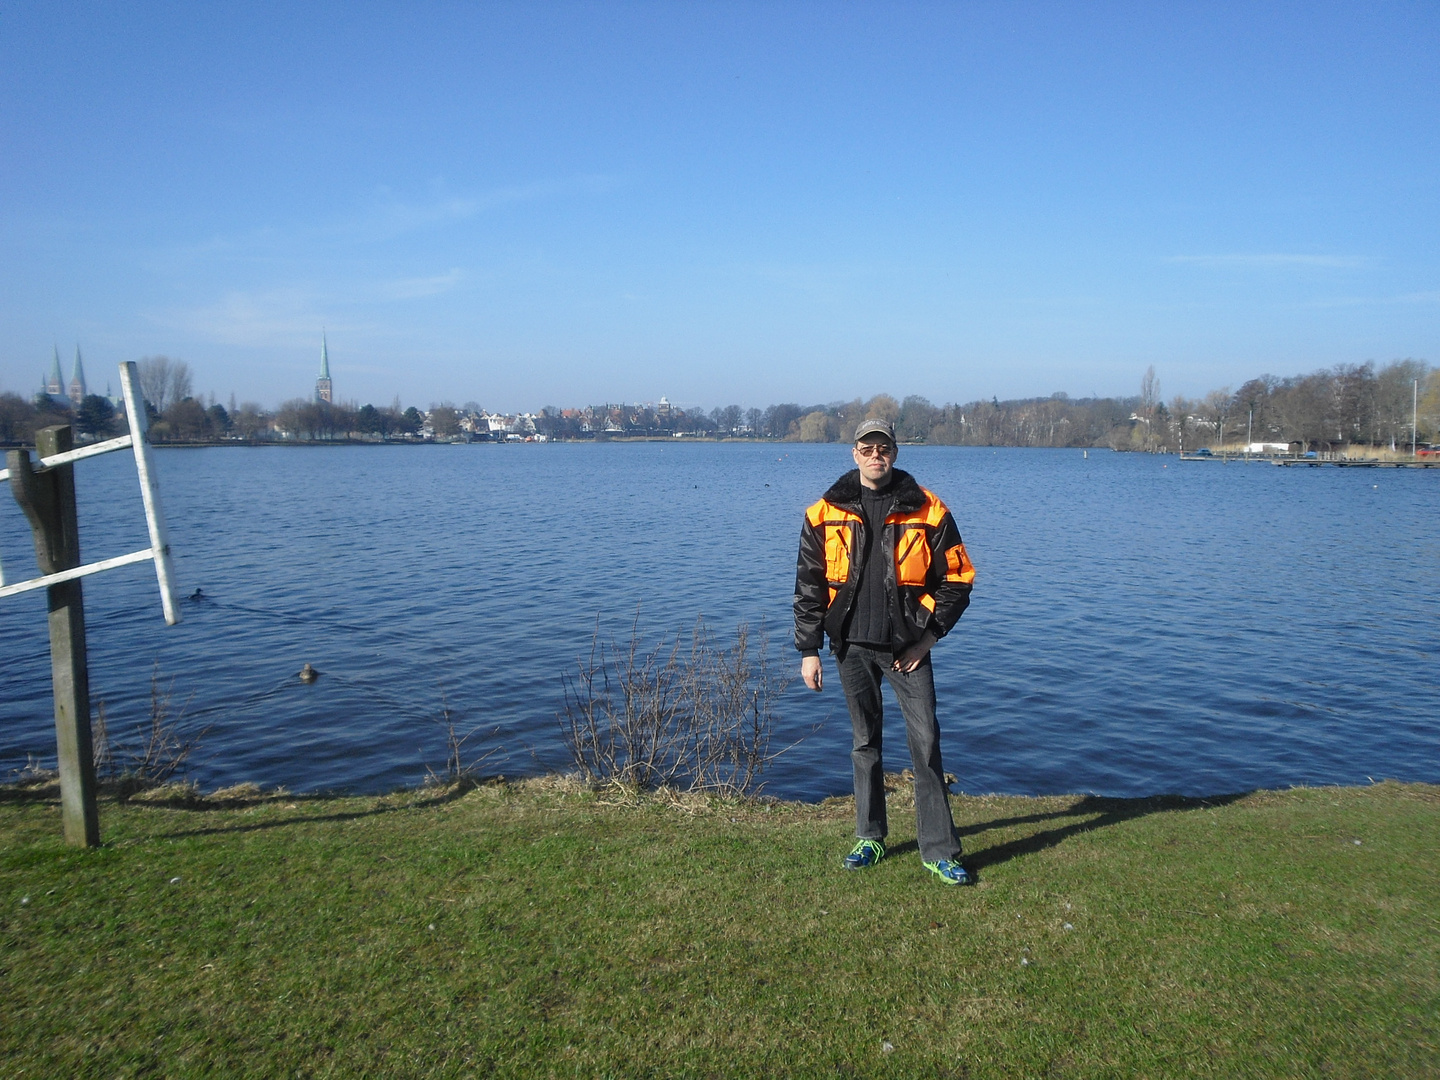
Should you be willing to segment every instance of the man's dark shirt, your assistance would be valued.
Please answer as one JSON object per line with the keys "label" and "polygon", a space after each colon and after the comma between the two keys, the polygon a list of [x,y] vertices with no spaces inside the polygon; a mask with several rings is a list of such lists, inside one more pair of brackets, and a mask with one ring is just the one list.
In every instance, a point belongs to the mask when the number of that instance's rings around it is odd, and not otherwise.
{"label": "man's dark shirt", "polygon": [[889,485],[878,491],[861,485],[861,506],[865,535],[862,576],[857,588],[855,601],[846,635],[846,641],[889,650],[892,646],[892,620],[885,589],[885,561],[882,540],[885,520],[892,506],[892,495]]}

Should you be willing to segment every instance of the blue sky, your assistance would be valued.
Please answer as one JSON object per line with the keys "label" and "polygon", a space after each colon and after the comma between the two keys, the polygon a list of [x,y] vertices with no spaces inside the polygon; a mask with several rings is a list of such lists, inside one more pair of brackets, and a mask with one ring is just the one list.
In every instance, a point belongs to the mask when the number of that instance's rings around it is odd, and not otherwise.
{"label": "blue sky", "polygon": [[1440,8],[1433,4],[660,3],[642,4],[32,4],[0,10],[0,389],[32,393],[57,343],[67,366],[78,341],[93,384],[112,377],[117,361],[158,353],[188,361],[198,389],[270,404],[311,391],[324,328],[339,396],[364,403],[474,401],[496,410],[658,399],[711,406],[922,393],[937,402],[1046,394],[1133,394],[1152,363],[1167,397],[1340,363],[1440,357]]}

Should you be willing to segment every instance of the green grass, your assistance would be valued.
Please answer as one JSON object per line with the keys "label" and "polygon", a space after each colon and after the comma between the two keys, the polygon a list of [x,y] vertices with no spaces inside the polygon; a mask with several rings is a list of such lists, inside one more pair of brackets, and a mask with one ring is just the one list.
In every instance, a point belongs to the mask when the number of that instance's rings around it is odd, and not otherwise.
{"label": "green grass", "polygon": [[618,806],[554,781],[443,796],[268,800],[216,809],[105,804],[102,850],[64,848],[54,803],[0,794],[0,1058],[7,1076],[1110,1076],[1434,1076],[1440,1073],[1439,788],[1387,783],[1364,789],[1301,789],[1210,800],[957,798],[954,808],[978,886],[947,888],[921,868],[909,812],[893,805],[890,858],[863,874],[839,869],[853,832],[850,804],[760,806],[659,798]]}

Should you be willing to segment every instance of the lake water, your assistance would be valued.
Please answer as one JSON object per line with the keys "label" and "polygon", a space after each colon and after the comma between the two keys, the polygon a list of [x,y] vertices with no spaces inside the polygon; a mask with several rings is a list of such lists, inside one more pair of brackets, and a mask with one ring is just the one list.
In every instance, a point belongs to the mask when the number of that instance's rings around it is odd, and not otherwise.
{"label": "lake water", "polygon": [[[204,589],[178,628],[163,625],[152,571],[143,564],[86,579],[93,698],[104,699],[113,734],[145,718],[155,669],[192,726],[210,725],[192,775],[207,789],[235,782],[374,792],[417,782],[443,763],[442,696],[478,751],[501,748],[485,769],[515,775],[569,768],[556,720],[562,677],[588,649],[598,614],[603,634],[624,636],[636,614],[650,635],[687,630],[701,613],[724,636],[740,621],[769,627],[775,661],[794,671],[789,608],[801,512],[850,464],[844,446],[649,443],[163,450],[156,454],[182,593]],[[951,506],[979,573],[971,609],[934,652],[946,765],[966,792],[1196,794],[1389,778],[1440,782],[1440,678],[1436,599],[1440,592],[1440,471],[1292,469],[1101,452],[921,447],[903,449],[900,462]],[[0,600],[0,776],[55,753],[43,593]],[[833,670],[824,694],[810,694],[796,681],[783,698],[777,744],[806,737],[768,772],[770,794],[811,799],[849,791],[849,724]],[[90,560],[147,546],[131,457],[115,454],[76,465],[83,550]],[[0,500],[0,557],[11,582],[36,573],[27,525],[7,493]],[[896,710],[888,767],[909,766]],[[307,661],[325,674],[310,686],[293,677]]]}

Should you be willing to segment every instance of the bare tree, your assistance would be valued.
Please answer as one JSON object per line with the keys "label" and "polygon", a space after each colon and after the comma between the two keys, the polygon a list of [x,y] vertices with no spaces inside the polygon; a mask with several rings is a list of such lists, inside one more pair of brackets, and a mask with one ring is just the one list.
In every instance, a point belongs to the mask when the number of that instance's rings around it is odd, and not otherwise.
{"label": "bare tree", "polygon": [[1377,444],[1387,444],[1391,450],[1397,449],[1398,444],[1408,444],[1415,401],[1415,389],[1417,382],[1421,395],[1426,391],[1426,372],[1424,363],[1410,359],[1391,363],[1380,369],[1376,375],[1375,398],[1376,432],[1373,441]]}
{"label": "bare tree", "polygon": [[1372,361],[1361,365],[1338,364],[1333,370],[1332,391],[1334,402],[1335,442],[1353,442],[1376,441],[1375,416],[1375,369]]}
{"label": "bare tree", "polygon": [[275,423],[278,429],[293,438],[315,438],[315,433],[312,426],[314,418],[313,411],[309,409],[311,402],[302,398],[293,398],[281,403],[275,415]]}
{"label": "bare tree", "polygon": [[241,404],[238,410],[233,412],[233,431],[242,438],[252,440],[258,438],[268,429],[269,417],[258,403],[248,401]]}
{"label": "bare tree", "polygon": [[32,439],[35,425],[36,409],[17,394],[10,392],[0,394],[0,442],[16,442]]}
{"label": "bare tree", "polygon": [[457,410],[449,402],[431,407],[429,419],[436,438],[448,438],[456,435],[460,432],[459,422],[460,416]]}
{"label": "bare tree", "polygon": [[158,412],[162,412],[169,403],[169,399],[172,361],[164,355],[140,359],[138,366],[142,395]]}
{"label": "bare tree", "polygon": [[1273,412],[1271,397],[1275,379],[1267,375],[1256,379],[1251,379],[1241,386],[1234,396],[1237,426],[1243,412],[1246,423],[1248,441],[1272,441],[1281,434]]}
{"label": "bare tree", "polygon": [[902,441],[925,441],[940,417],[939,411],[924,396],[912,395],[906,397],[901,406],[896,425],[897,436]]}
{"label": "bare tree", "polygon": [[192,380],[188,365],[183,361],[177,361],[164,356],[142,358],[138,364],[142,395],[159,413],[164,413],[168,406],[183,400],[192,395]]}
{"label": "bare tree", "polygon": [[1187,446],[1193,447],[1193,442],[1189,434],[1191,418],[1195,411],[1194,404],[1186,399],[1181,395],[1177,395],[1170,401],[1169,412],[1169,418],[1171,430],[1176,438],[1176,447],[1183,453]]}
{"label": "bare tree", "polygon": [[1419,386],[1418,417],[1419,431],[1425,433],[1426,440],[1432,440],[1440,434],[1440,369],[1429,371],[1428,378],[1422,377],[1418,378]]}
{"label": "bare tree", "polygon": [[717,407],[711,411],[710,417],[714,421],[719,432],[726,435],[732,435],[740,425],[742,416],[742,411],[740,407],[734,404],[723,407]]}
{"label": "bare tree", "polygon": [[187,363],[183,361],[174,361],[172,366],[170,388],[170,401],[175,404],[193,396],[191,374]]}
{"label": "bare tree", "polygon": [[1228,387],[1208,393],[1200,405],[1201,415],[1205,422],[1209,424],[1214,432],[1216,448],[1223,448],[1228,430],[1228,422],[1233,411],[1233,399]]}
{"label": "bare tree", "polygon": [[1153,419],[1154,412],[1161,399],[1160,384],[1153,365],[1149,365],[1142,379],[1141,388],[1141,410],[1146,419]]}
{"label": "bare tree", "polygon": [[1334,428],[1333,417],[1333,396],[1328,373],[1320,372],[1311,375],[1284,379],[1272,390],[1271,401],[1274,414],[1288,442],[1300,442],[1305,449],[1323,442],[1328,449]]}
{"label": "bare tree", "polygon": [[769,406],[764,412],[763,417],[764,434],[772,438],[781,439],[786,438],[790,433],[791,425],[797,422],[806,411],[795,403],[782,403]]}

